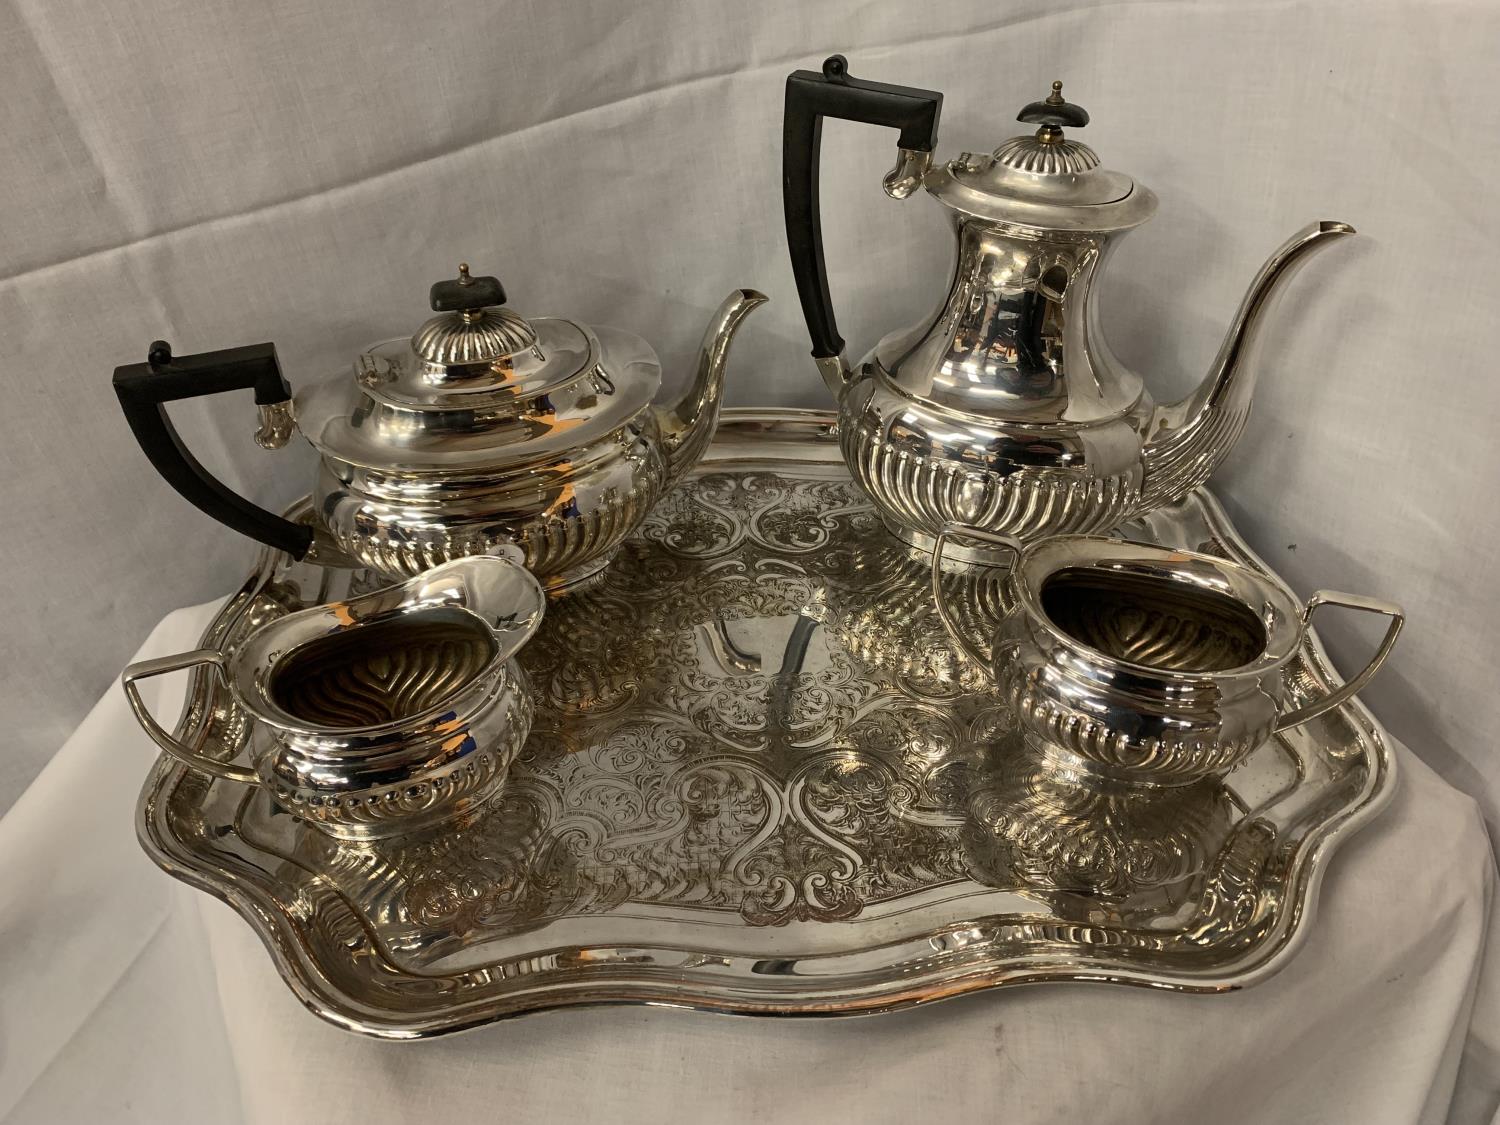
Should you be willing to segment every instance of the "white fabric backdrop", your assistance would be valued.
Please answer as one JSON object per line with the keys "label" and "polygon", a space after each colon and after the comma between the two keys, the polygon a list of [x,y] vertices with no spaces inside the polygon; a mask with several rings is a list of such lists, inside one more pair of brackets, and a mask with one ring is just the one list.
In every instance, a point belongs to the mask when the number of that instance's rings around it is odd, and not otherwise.
{"label": "white fabric backdrop", "polygon": [[[1101,292],[1114,349],[1166,398],[1184,392],[1209,362],[1226,319],[1261,258],[1305,220],[1344,218],[1363,233],[1309,267],[1265,350],[1262,387],[1247,435],[1215,487],[1252,543],[1303,594],[1327,585],[1403,600],[1411,622],[1391,665],[1365,697],[1379,717],[1500,824],[1500,769],[1495,768],[1498,522],[1489,497],[1500,474],[1491,324],[1500,293],[1498,7],[1469,2],[1058,3],[632,0],[369,2],[354,0],[4,0],[0,6],[0,329],[8,410],[0,460],[3,506],[0,691],[11,737],[0,767],[0,809],[24,788],[164,611],[226,591],[248,565],[250,545],[201,517],[157,479],[133,444],[107,385],[111,371],[165,336],[180,353],[274,339],[293,383],[342,367],[365,342],[411,331],[423,318],[426,287],[464,258],[503,278],[519,310],[627,326],[653,339],[679,385],[704,320],[730,287],[753,284],[774,298],[741,333],[730,375],[730,403],[821,404],[783,246],[778,188],[783,75],[842,50],[858,75],[945,90],[941,155],[990,148],[1019,130],[1013,114],[1057,76],[1095,118],[1084,135],[1108,166],[1131,172],[1161,196],[1158,219],[1123,243]],[[925,311],[942,284],[949,251],[938,206],[920,197],[895,205],[879,189],[895,140],[882,130],[831,122],[825,131],[826,231],[841,324],[855,351]],[[305,448],[268,456],[252,446],[249,395],[174,410],[202,460],[262,503],[281,504],[306,489],[312,461]],[[1345,668],[1361,661],[1369,638],[1331,617],[1323,633]]]}
{"label": "white fabric backdrop", "polygon": [[[822,404],[783,247],[779,189],[779,120],[784,73],[841,48],[857,74],[945,89],[941,154],[989,147],[1020,130],[1013,113],[1058,74],[1095,116],[1085,135],[1106,161],[1152,185],[1163,201],[1157,220],[1124,242],[1101,295],[1115,348],[1165,395],[1185,390],[1207,365],[1235,301],[1264,254],[1309,218],[1347,218],[1364,234],[1312,265],[1271,336],[1254,421],[1217,487],[1255,546],[1302,592],[1330,584],[1403,599],[1412,625],[1368,700],[1461,787],[1480,792],[1500,708],[1492,686],[1500,619],[1493,593],[1500,533],[1487,495],[1500,474],[1490,321],[1500,290],[1500,226],[1488,190],[1500,177],[1493,57],[1500,46],[1500,10],[1479,3],[1023,4],[691,3],[680,0],[428,4],[233,0],[12,0],[0,7],[0,101],[7,159],[0,163],[0,315],[10,410],[4,457],[4,679],[13,750],[0,764],[0,793],[11,799],[65,736],[163,611],[223,591],[246,568],[250,546],[200,516],[157,479],[133,444],[107,384],[115,364],[140,360],[158,335],[182,352],[274,339],[293,382],[344,366],[365,342],[410,331],[425,317],[425,288],[464,258],[502,275],[518,308],[628,326],[653,339],[679,381],[708,312],[733,285],[758,285],[775,301],[747,324],[730,374],[730,402]],[[921,196],[897,206],[878,187],[895,145],[886,131],[831,122],[826,130],[827,231],[838,309],[854,349],[922,314],[943,283],[949,248],[939,208]],[[289,500],[311,480],[306,448],[269,456],[252,445],[253,412],[246,395],[174,410],[195,449],[228,479],[269,504]],[[1350,665],[1362,657],[1360,642],[1330,621],[1329,640]]]}

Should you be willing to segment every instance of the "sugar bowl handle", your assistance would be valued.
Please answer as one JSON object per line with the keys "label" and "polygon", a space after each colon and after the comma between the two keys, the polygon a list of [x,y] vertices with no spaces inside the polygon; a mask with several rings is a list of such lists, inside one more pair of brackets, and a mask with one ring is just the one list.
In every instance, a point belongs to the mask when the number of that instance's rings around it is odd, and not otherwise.
{"label": "sugar bowl handle", "polygon": [[164,407],[169,402],[234,390],[252,389],[262,418],[255,440],[267,449],[284,445],[291,436],[290,389],[280,370],[273,343],[267,343],[174,358],[166,341],[152,343],[147,362],[119,367],[114,371],[113,386],[130,428],[152,465],[179,494],[210,516],[234,530],[301,559],[314,539],[311,527],[282,518],[247,501],[208,473],[182,442]]}
{"label": "sugar bowl handle", "polygon": [[1335,591],[1316,591],[1303,608],[1302,619],[1304,627],[1308,627],[1315,612],[1322,605],[1331,605],[1389,616],[1391,622],[1373,657],[1360,673],[1326,696],[1280,716],[1276,726],[1278,732],[1303,724],[1338,707],[1354,696],[1368,684],[1388,657],[1404,625],[1404,612],[1400,606],[1386,601]]}
{"label": "sugar bowl handle", "polygon": [[156,721],[145,704],[136,685],[137,681],[155,676],[205,665],[213,666],[222,681],[226,678],[223,654],[213,649],[200,649],[185,653],[137,662],[126,667],[121,676],[122,686],[136,719],[151,738],[166,752],[189,766],[227,780],[254,785],[259,781],[253,771],[216,760],[201,754],[178,740]]}
{"label": "sugar bowl handle", "polygon": [[936,538],[932,551],[931,574],[931,587],[935,607],[950,637],[966,657],[987,673],[992,675],[990,663],[982,652],[965,636],[945,598],[942,586],[942,567],[944,552],[949,541],[955,538],[968,538],[1010,550],[1018,560],[1025,547],[1018,539],[1010,535],[949,523],[944,526]]}

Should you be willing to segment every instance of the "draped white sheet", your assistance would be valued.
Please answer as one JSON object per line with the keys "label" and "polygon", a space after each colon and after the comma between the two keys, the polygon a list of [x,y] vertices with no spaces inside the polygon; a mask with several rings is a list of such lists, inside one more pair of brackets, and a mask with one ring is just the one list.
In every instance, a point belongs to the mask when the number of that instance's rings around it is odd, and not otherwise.
{"label": "draped white sheet", "polygon": [[[0,694],[10,734],[0,765],[0,809],[17,797],[164,611],[227,591],[248,564],[249,545],[201,517],[158,480],[133,444],[108,387],[109,372],[164,336],[180,353],[274,339],[293,384],[344,366],[365,342],[409,332],[423,319],[426,286],[465,259],[503,278],[518,309],[628,326],[653,340],[679,386],[703,323],[728,289],[753,284],[774,299],[748,323],[733,353],[729,402],[821,405],[780,232],[779,122],[784,74],[842,50],[856,75],[945,90],[940,156],[990,148],[1018,130],[1013,114],[1057,76],[1095,118],[1083,135],[1108,165],[1134,174],[1162,198],[1157,220],[1126,240],[1101,288],[1113,348],[1167,398],[1189,389],[1261,257],[1307,219],[1344,218],[1363,233],[1310,267],[1269,335],[1255,416],[1216,488],[1249,540],[1303,594],[1330,585],[1404,601],[1411,620],[1393,661],[1365,696],[1378,717],[1500,825],[1497,565],[1500,395],[1493,374],[1491,321],[1500,293],[1498,6],[1474,0],[991,2],[608,0],[265,0],[0,0],[0,328],[8,410],[0,457],[0,569]],[[879,190],[895,137],[873,128],[831,122],[825,130],[825,225],[840,323],[855,352],[924,312],[941,288],[950,250],[938,207],[920,196],[897,206]],[[249,396],[174,407],[183,434],[205,462],[261,503],[282,504],[308,488],[312,460],[304,448],[268,456],[252,446]],[[1341,666],[1357,667],[1371,638],[1331,615],[1322,630]],[[1488,1004],[1475,1050],[1494,1066],[1500,1011]],[[1433,840],[1424,858],[1437,879],[1455,862]]]}

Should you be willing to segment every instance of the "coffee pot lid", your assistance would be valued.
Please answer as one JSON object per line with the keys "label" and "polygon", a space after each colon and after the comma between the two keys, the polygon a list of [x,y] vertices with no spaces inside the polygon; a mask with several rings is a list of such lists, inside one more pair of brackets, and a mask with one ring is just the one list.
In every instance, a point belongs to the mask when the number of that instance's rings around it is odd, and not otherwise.
{"label": "coffee pot lid", "polygon": [[1039,127],[1035,133],[1010,138],[988,155],[963,154],[928,177],[926,189],[951,208],[983,218],[1036,228],[1102,232],[1132,227],[1149,219],[1156,206],[1155,195],[1127,175],[1103,169],[1095,150],[1063,131],[1085,127],[1090,119],[1086,109],[1062,99],[1062,81],[1055,81],[1047,98],[1027,104],[1016,119]]}

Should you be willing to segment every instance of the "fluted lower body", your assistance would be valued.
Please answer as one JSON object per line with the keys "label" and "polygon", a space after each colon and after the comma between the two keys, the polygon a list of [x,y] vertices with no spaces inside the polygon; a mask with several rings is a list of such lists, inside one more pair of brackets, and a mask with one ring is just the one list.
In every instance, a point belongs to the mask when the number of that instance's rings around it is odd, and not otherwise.
{"label": "fluted lower body", "polygon": [[524,554],[524,565],[553,592],[578,586],[605,568],[622,542],[642,523],[667,486],[667,474],[654,419],[647,417],[558,463],[516,467],[490,477],[473,473],[440,481],[431,471],[408,476],[322,466],[314,499],[319,516],[340,549],[361,564],[398,580],[455,559],[516,549]]}
{"label": "fluted lower body", "polygon": [[[1032,746],[1076,771],[1138,784],[1176,786],[1227,773],[1273,735],[1285,689],[1278,668],[1247,677],[1244,657],[1223,658],[1222,636],[1192,611],[1169,612],[1134,601],[1123,591],[1119,600],[1092,606],[1088,612],[1102,615],[1095,630],[1080,629],[1080,621],[1043,622],[1018,603],[1001,624],[993,667],[998,687]],[[1114,643],[1100,645],[1096,637],[1100,630],[1114,635]],[[1129,664],[1117,665],[1100,656],[1102,650]],[[1139,652],[1124,641],[1138,642]]]}
{"label": "fluted lower body", "polygon": [[840,426],[841,451],[853,477],[869,497],[889,527],[901,538],[925,549],[948,522],[980,528],[1029,540],[1062,533],[1092,533],[1110,530],[1126,520],[1140,505],[1141,468],[1110,475],[1098,475],[1086,468],[1023,468],[1002,472],[907,449],[889,439],[867,418],[844,418]]}
{"label": "fluted lower body", "polygon": [[[443,726],[441,733],[408,739],[398,730],[386,737],[386,743],[356,757],[347,752],[334,759],[310,735],[261,760],[258,773],[279,804],[332,836],[349,840],[369,840],[412,831],[477,811],[503,788],[511,764],[526,742],[533,718],[533,703],[526,675],[513,660],[488,675],[478,693],[482,700],[472,713]],[[345,675],[346,704],[386,689],[381,674],[352,663]],[[422,654],[434,657],[429,666],[413,668],[413,675],[439,698],[445,693],[444,678],[452,675],[435,647]],[[306,783],[325,758],[343,772],[343,785],[336,789]],[[428,758],[430,766],[415,773],[406,768],[389,772],[402,774],[379,781],[390,759]]]}
{"label": "fluted lower body", "polygon": [[[1108,709],[1103,714],[1074,705],[1069,695],[1048,681],[1046,670],[1010,662],[1001,665],[1000,689],[1035,750],[1062,761],[1081,772],[1132,783],[1177,786],[1229,772],[1270,737],[1274,728],[1274,713],[1261,723],[1229,737],[1222,729],[1195,729],[1184,734],[1128,728],[1110,721]],[[1117,711],[1129,714],[1130,704],[1116,704]]]}

